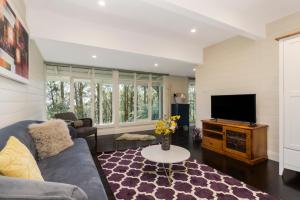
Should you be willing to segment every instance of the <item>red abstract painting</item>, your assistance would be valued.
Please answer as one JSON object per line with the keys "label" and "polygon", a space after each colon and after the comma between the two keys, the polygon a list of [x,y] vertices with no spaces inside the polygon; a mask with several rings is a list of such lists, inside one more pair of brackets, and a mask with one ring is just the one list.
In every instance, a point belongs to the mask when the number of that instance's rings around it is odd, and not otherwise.
{"label": "red abstract painting", "polygon": [[29,37],[27,32],[24,27],[16,16],[14,12],[6,0],[0,0],[0,68],[3,68],[24,78],[28,79],[29,71]]}

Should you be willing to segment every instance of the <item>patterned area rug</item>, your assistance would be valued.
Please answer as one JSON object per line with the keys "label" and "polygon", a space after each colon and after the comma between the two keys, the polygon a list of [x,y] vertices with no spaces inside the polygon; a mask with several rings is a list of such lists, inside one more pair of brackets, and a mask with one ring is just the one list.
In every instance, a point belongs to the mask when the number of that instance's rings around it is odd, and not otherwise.
{"label": "patterned area rug", "polygon": [[[216,170],[204,164],[199,163],[193,159],[188,160],[185,165],[189,171],[185,172],[175,173],[172,176],[172,183],[170,186],[168,180],[163,172],[155,173],[147,173],[143,170],[153,170],[162,167],[161,164],[154,163],[146,160],[141,156],[141,148],[136,149],[130,149],[123,151],[118,151],[99,154],[98,159],[116,199],[129,200],[154,200],[158,199],[167,200],[187,200],[210,199],[227,200],[250,199],[273,200],[275,198],[250,186]],[[172,166],[173,169],[184,169],[183,164],[177,164]]]}

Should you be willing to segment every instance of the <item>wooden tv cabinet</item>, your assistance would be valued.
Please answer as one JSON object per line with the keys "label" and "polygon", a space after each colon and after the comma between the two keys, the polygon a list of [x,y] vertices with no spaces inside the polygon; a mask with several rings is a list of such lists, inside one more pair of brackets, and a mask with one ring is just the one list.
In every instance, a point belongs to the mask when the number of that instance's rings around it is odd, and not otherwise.
{"label": "wooden tv cabinet", "polygon": [[256,126],[250,126],[246,123],[230,121],[226,120],[216,120],[212,119],[210,120],[202,120],[203,129],[202,131],[203,135],[202,142],[202,148],[208,149],[216,152],[233,158],[242,161],[251,165],[267,160],[267,130],[268,126],[266,125],[257,124]]}

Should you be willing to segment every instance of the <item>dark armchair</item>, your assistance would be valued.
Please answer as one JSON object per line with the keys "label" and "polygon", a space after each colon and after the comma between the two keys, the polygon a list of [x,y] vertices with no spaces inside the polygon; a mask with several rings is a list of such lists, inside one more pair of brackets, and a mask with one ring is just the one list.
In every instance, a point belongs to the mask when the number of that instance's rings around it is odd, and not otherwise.
{"label": "dark armchair", "polygon": [[70,112],[65,112],[67,113],[61,113],[55,114],[55,118],[64,120],[65,121],[71,126],[75,128],[77,132],[77,137],[81,138],[85,138],[91,135],[94,135],[95,137],[95,151],[97,154],[97,128],[95,127],[93,127],[93,123],[91,118],[89,118],[77,119],[76,115],[74,113]]}

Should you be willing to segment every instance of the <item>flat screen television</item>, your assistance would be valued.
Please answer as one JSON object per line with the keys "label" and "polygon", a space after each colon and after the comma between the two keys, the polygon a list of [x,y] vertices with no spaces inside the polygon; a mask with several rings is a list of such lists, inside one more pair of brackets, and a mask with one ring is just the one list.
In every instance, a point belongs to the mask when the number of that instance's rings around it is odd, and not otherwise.
{"label": "flat screen television", "polygon": [[254,94],[242,94],[238,95],[215,95],[211,96],[211,117],[215,119],[221,119],[234,120],[239,121],[248,122],[251,124],[255,124],[256,122],[256,95]]}

